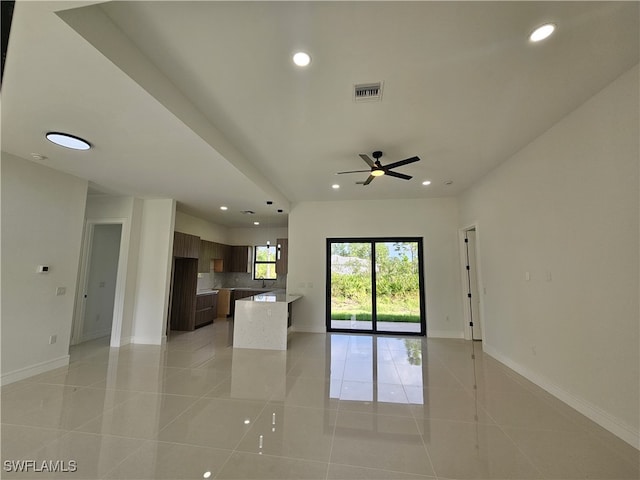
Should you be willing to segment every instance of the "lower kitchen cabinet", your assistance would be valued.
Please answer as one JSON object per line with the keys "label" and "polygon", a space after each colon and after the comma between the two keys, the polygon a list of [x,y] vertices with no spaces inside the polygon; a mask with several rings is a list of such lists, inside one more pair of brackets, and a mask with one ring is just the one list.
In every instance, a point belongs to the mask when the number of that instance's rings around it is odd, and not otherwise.
{"label": "lower kitchen cabinet", "polygon": [[207,292],[201,293],[196,296],[196,304],[195,323],[194,328],[198,328],[205,325],[212,323],[217,316],[218,302],[218,292],[213,291],[211,292]]}

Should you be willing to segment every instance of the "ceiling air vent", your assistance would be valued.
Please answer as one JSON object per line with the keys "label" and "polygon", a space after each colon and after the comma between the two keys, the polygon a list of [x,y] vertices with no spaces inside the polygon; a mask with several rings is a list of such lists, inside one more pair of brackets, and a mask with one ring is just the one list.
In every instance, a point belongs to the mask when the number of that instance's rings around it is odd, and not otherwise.
{"label": "ceiling air vent", "polygon": [[382,96],[382,91],[383,83],[381,82],[374,83],[358,84],[354,86],[354,102],[375,101],[380,101]]}

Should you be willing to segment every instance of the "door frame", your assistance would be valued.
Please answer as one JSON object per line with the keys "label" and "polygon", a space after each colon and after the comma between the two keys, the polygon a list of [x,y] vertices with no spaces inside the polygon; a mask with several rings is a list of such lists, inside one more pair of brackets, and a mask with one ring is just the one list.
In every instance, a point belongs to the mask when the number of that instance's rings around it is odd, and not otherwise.
{"label": "door frame", "polygon": [[[325,313],[326,321],[326,332],[333,332],[373,334],[407,335],[412,336],[426,336],[426,313],[424,263],[424,246],[423,237],[328,237],[326,240],[326,253],[325,257],[326,265],[326,279],[325,283],[326,291],[325,295],[326,305]],[[394,242],[414,242],[418,244],[418,264],[419,286],[420,318],[420,332],[403,332],[381,331],[377,330],[376,291],[375,252],[375,243],[392,243]],[[331,327],[331,243],[371,243],[371,255],[372,307],[372,328],[368,330],[339,329]]]}
{"label": "door frame", "polygon": [[72,325],[70,345],[75,345],[81,341],[83,330],[83,321],[86,307],[85,294],[88,288],[90,260],[93,243],[94,230],[96,225],[121,225],[120,245],[117,269],[113,316],[110,343],[110,347],[120,347],[122,343],[122,330],[126,281],[126,267],[128,259],[129,218],[101,218],[99,219],[86,219],[84,230],[78,285],[76,295],[76,303]]}
{"label": "door frame", "polygon": [[478,222],[474,222],[464,227],[459,229],[460,260],[461,270],[461,277],[464,329],[464,339],[468,340],[472,339],[471,317],[468,293],[468,279],[466,267],[467,263],[467,246],[465,242],[465,236],[466,232],[473,230],[476,236],[475,243],[476,279],[478,294],[479,296],[478,309],[479,326],[481,338],[485,338],[484,317],[484,303],[483,299],[484,293],[482,278],[481,260],[479,255],[480,235],[478,226]]}

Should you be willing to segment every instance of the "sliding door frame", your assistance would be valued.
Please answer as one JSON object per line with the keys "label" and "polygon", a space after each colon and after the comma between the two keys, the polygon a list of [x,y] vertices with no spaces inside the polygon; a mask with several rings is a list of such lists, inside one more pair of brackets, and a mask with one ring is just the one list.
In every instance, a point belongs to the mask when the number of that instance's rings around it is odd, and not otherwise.
{"label": "sliding door frame", "polygon": [[[384,334],[418,336],[426,336],[426,307],[425,302],[423,242],[423,237],[339,237],[337,238],[326,238],[326,328],[327,332],[357,333],[370,334]],[[375,247],[376,243],[394,243],[397,242],[401,243],[408,242],[417,242],[418,250],[419,299],[420,307],[420,332],[405,332],[379,331],[377,328],[377,303],[376,280],[376,252]],[[372,311],[372,328],[369,330],[334,328],[331,325],[331,246],[335,243],[371,243],[371,251]]]}

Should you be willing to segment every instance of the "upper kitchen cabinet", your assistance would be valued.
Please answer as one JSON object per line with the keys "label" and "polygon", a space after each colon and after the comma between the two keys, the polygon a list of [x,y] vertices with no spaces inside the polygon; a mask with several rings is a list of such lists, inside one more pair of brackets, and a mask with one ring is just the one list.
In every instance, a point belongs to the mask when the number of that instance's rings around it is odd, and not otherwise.
{"label": "upper kitchen cabinet", "polygon": [[175,230],[174,235],[173,256],[180,258],[189,258],[200,259],[200,237],[176,231]]}
{"label": "upper kitchen cabinet", "polygon": [[277,275],[286,275],[288,271],[288,239],[282,238],[277,240],[276,265],[276,271]]}
{"label": "upper kitchen cabinet", "polygon": [[229,269],[231,261],[231,246],[205,240],[201,240],[200,245],[200,253],[198,265],[198,273],[209,273],[212,271],[218,273],[231,271]]}
{"label": "upper kitchen cabinet", "polygon": [[210,273],[212,266],[212,260],[214,257],[214,243],[206,240],[201,240],[200,245],[198,267],[198,273]]}
{"label": "upper kitchen cabinet", "polygon": [[225,244],[215,243],[214,257],[214,272],[226,272],[230,271],[229,269],[231,261],[231,246]]}
{"label": "upper kitchen cabinet", "polygon": [[230,257],[229,268],[227,271],[231,272],[246,273],[251,273],[251,246],[230,246]]}

